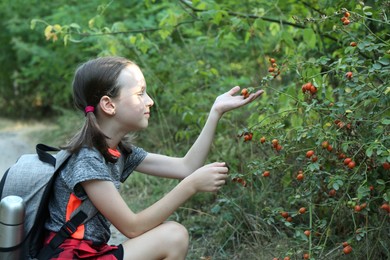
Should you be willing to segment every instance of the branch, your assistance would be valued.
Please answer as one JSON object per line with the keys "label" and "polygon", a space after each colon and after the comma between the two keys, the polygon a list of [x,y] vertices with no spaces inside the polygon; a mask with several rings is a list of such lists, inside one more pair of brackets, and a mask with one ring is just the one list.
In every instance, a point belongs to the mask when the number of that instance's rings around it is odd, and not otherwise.
{"label": "branch", "polygon": [[[306,26],[299,24],[281,20],[265,17],[260,16],[252,14],[245,14],[231,11],[227,11],[228,15],[244,18],[256,19],[260,19],[266,21],[280,24],[285,25],[287,25],[298,28],[303,29],[307,28]],[[189,8],[194,12],[204,12],[204,10],[198,9],[192,6],[188,1],[184,0],[179,0],[180,2]],[[323,35],[323,36],[334,41],[338,41],[338,39],[329,35]],[[315,10],[319,12],[321,12],[320,11],[313,8]]]}
{"label": "branch", "polygon": [[[124,34],[143,33],[153,32],[165,29],[161,27],[157,27],[159,28],[150,28],[140,29],[125,31],[108,32],[96,33],[73,33],[73,34],[85,37],[94,36],[114,35],[120,34]],[[185,21],[178,23],[172,27],[176,28],[184,24],[192,23],[196,21],[194,20],[190,20],[192,21]]]}
{"label": "branch", "polygon": [[[291,26],[303,29],[306,28],[305,26],[293,23],[286,21],[270,18],[260,16],[252,14],[245,14],[231,11],[227,11],[228,15],[244,18],[257,19],[261,19],[267,21],[281,24],[285,24]],[[194,12],[204,12],[204,10],[198,9],[192,6],[188,1],[184,0],[178,0],[182,3],[189,8]]]}

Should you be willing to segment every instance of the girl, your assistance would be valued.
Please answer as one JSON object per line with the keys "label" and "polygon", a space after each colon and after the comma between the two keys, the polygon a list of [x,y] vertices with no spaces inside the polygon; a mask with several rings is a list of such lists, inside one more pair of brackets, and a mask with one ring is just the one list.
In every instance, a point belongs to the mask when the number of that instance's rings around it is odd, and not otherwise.
{"label": "girl", "polygon": [[[65,148],[73,154],[55,182],[54,193],[49,206],[50,216],[44,227],[49,231],[44,244],[49,242],[82,201],[88,198],[99,211],[96,215],[77,229],[75,233],[61,245],[53,259],[185,259],[189,241],[188,232],[183,226],[175,222],[166,220],[175,210],[197,192],[216,192],[226,183],[228,168],[224,162],[216,162],[204,165],[209,151],[218,121],[225,112],[250,103],[262,94],[262,90],[252,94],[246,99],[236,94],[240,88],[235,87],[215,100],[206,123],[198,138],[184,157],[176,158],[147,152],[140,148],[129,144],[125,137],[130,132],[142,130],[147,127],[153,101],[146,92],[146,82],[139,67],[127,59],[119,57],[105,57],[88,61],[77,69],[73,84],[74,101],[78,109],[85,113],[86,119],[84,126]],[[161,199],[141,212],[135,213],[129,208],[118,192],[120,182],[124,182],[133,170],[152,175],[183,180],[178,185]],[[119,246],[107,246],[110,235],[110,223],[129,239]]]}

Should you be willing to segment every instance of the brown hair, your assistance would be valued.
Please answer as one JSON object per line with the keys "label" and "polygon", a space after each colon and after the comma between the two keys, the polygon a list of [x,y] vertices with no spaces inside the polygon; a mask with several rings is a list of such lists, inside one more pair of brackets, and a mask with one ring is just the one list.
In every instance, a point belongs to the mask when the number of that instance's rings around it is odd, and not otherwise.
{"label": "brown hair", "polygon": [[[118,97],[120,88],[117,80],[121,71],[127,66],[135,63],[122,57],[102,57],[96,59],[90,60],[78,67],[75,73],[73,84],[73,96],[76,107],[84,113],[87,106],[93,106],[95,109],[94,113],[90,112],[85,115],[86,119],[84,125],[80,130],[70,141],[64,148],[68,150],[72,153],[77,153],[83,147],[96,148],[104,157],[107,161],[112,162],[117,161],[108,152],[107,136],[101,130],[99,126],[95,115],[96,111],[96,107],[102,97],[106,95],[112,98]],[[122,152],[131,153],[131,149],[126,137],[118,144]]]}

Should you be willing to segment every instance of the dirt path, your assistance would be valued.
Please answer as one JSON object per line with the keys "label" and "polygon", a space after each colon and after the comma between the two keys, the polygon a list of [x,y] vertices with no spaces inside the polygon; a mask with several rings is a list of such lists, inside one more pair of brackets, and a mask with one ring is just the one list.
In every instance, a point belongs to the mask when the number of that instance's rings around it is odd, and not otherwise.
{"label": "dirt path", "polygon": [[0,130],[0,175],[2,176],[7,169],[23,154],[28,153],[35,153],[35,143],[37,141],[32,138],[34,132],[41,131],[49,127],[43,124],[36,123],[30,124],[26,124],[19,122],[12,122],[1,119],[0,120],[5,127]]}
{"label": "dirt path", "polygon": [[[0,118],[0,179],[8,168],[13,165],[16,161],[22,154],[31,153],[35,153],[35,147],[36,143],[43,141],[37,138],[35,133],[48,130],[52,126],[41,123],[30,123],[14,122]],[[109,244],[120,244],[127,239],[117,230],[112,226],[111,230],[112,234]]]}

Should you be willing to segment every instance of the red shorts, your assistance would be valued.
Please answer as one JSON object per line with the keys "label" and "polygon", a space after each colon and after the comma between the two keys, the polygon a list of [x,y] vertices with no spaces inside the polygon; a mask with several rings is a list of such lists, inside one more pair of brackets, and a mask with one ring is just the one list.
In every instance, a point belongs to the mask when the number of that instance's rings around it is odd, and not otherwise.
{"label": "red shorts", "polygon": [[[122,245],[116,246],[107,245],[107,244],[97,246],[93,245],[92,241],[83,240],[68,238],[61,244],[55,254],[51,259],[72,259],[105,260],[123,260],[123,249]],[[55,234],[53,231],[46,236],[44,243],[46,246],[51,240]]]}

